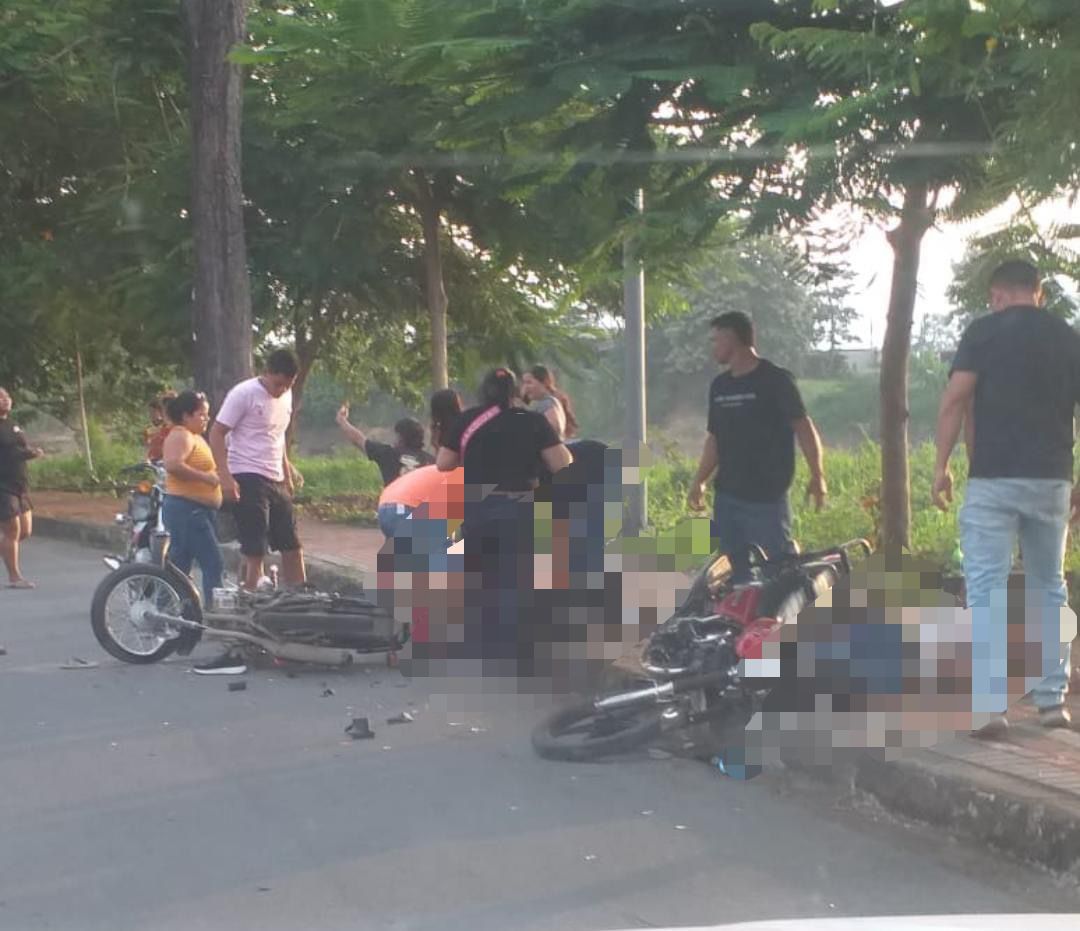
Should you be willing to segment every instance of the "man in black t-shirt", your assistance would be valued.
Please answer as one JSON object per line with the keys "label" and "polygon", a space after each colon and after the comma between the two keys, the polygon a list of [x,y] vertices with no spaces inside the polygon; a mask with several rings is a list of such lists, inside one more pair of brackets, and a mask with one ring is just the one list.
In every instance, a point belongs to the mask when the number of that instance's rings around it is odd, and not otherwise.
{"label": "man in black t-shirt", "polygon": [[756,354],[754,326],[746,314],[735,311],[718,316],[711,324],[714,358],[728,370],[715,378],[710,388],[706,440],[688,502],[693,511],[703,510],[705,483],[716,472],[713,533],[720,541],[720,550],[732,558],[737,578],[746,578],[748,548],[753,543],[761,547],[772,557],[791,549],[791,515],[788,493],[794,477],[796,438],[809,465],[810,477],[807,493],[821,509],[826,493],[821,444],[816,428],[806,411],[791,373]]}
{"label": "man in black t-shirt", "polygon": [[421,466],[432,465],[435,461],[435,457],[424,448],[424,430],[419,422],[411,418],[402,418],[395,425],[396,442],[392,445],[369,439],[365,433],[349,422],[349,405],[343,404],[337,413],[336,420],[342,432],[355,446],[363,451],[379,468],[384,487],[401,476]]}
{"label": "man in black t-shirt", "polygon": [[969,478],[959,521],[968,607],[972,608],[973,668],[973,712],[993,715],[985,734],[999,733],[1006,723],[1002,715],[1008,705],[1008,628],[1006,591],[1016,544],[1020,542],[1026,587],[1041,604],[1044,623],[1038,636],[1042,642],[1043,680],[1032,691],[1044,725],[1066,728],[1071,723],[1064,701],[1068,689],[1070,633],[1061,644],[1060,609],[1068,605],[1063,566],[1070,512],[1080,503],[1080,495],[1073,490],[1073,416],[1080,394],[1080,335],[1063,320],[1042,309],[1038,271],[1029,263],[1013,261],[1000,266],[990,279],[990,313],[972,322],[961,338],[941,404],[937,429],[937,460],[932,494],[935,504],[946,510],[953,497],[949,460],[966,418],[974,411]]}

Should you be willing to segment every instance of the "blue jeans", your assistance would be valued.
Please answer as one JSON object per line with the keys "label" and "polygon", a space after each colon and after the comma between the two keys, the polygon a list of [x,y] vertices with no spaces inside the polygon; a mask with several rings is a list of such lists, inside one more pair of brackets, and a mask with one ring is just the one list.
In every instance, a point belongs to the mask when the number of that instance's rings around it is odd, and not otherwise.
{"label": "blue jeans", "polygon": [[[449,558],[447,551],[450,545],[447,519],[427,517],[427,504],[414,510],[403,506],[382,505],[378,512],[380,527],[388,540],[380,552],[392,555],[392,564],[396,572],[448,572]],[[402,507],[405,513],[394,513],[394,507]]]}
{"label": "blue jeans", "polygon": [[[1032,690],[1035,703],[1040,710],[1062,705],[1068,689],[1071,641],[1062,645],[1060,608],[1067,606],[1067,592],[1063,569],[1070,504],[1070,483],[1061,479],[970,479],[959,519],[968,607],[972,610],[972,711],[998,714],[1007,710],[1008,636],[1007,586],[1016,542],[1020,542],[1025,578],[1025,606],[1034,604],[1041,635],[1041,674],[1046,677]],[[1025,617],[1025,627],[1030,628],[1032,623]]]}
{"label": "blue jeans", "polygon": [[490,494],[479,502],[466,501],[464,531],[465,604],[468,611],[465,624],[466,645],[487,659],[518,659],[528,647],[534,621],[533,602],[533,565],[534,543],[533,504],[531,495],[510,495]]}
{"label": "blue jeans", "polygon": [[221,587],[224,566],[216,534],[216,512],[213,508],[182,497],[166,494],[163,505],[163,523],[170,536],[169,558],[174,566],[186,574],[190,573],[194,562],[198,562],[202,574],[204,605],[211,605],[213,589]]}
{"label": "blue jeans", "polygon": [[398,531],[401,525],[408,517],[413,509],[400,504],[387,503],[379,506],[377,512],[377,519],[380,530],[387,539],[392,539]]}
{"label": "blue jeans", "polygon": [[748,574],[747,551],[750,544],[758,544],[770,558],[789,552],[792,545],[790,504],[787,494],[774,501],[766,502],[747,501],[718,491],[715,496],[712,534],[719,542],[719,550],[731,559],[735,581],[745,581]]}

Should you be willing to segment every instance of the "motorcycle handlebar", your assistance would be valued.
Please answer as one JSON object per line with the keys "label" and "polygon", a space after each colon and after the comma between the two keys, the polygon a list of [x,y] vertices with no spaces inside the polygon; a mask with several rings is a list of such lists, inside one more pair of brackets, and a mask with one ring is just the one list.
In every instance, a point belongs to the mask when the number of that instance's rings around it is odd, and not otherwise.
{"label": "motorcycle handlebar", "polygon": [[155,471],[155,465],[147,460],[139,463],[121,468],[118,473],[120,475],[126,475],[149,471]]}
{"label": "motorcycle handlebar", "polygon": [[863,538],[856,538],[836,546],[822,550],[781,557],[775,560],[770,560],[765,567],[772,566],[778,568],[794,566],[800,566],[836,557],[840,558],[845,574],[850,572],[851,564],[850,551],[857,549],[862,550],[867,557],[873,553],[873,546],[869,541]]}

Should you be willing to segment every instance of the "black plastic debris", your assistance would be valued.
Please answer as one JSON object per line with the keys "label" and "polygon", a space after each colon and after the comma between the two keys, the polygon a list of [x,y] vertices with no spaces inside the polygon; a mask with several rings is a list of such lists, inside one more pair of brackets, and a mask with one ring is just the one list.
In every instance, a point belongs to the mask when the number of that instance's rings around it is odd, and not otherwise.
{"label": "black plastic debris", "polygon": [[404,711],[393,717],[387,719],[387,725],[393,725],[411,723],[415,721],[414,717],[409,711]]}
{"label": "black plastic debris", "polygon": [[369,739],[374,737],[375,733],[371,728],[367,717],[353,718],[351,723],[346,728],[344,732],[356,740],[361,739]]}
{"label": "black plastic debris", "polygon": [[327,698],[328,697],[332,697],[336,694],[332,688],[327,687],[321,692],[321,697]]}
{"label": "black plastic debris", "polygon": [[6,647],[2,646],[0,646],[0,656],[4,656],[7,655],[7,651]]}
{"label": "black plastic debris", "polygon": [[72,670],[96,668],[99,664],[94,661],[89,661],[79,657],[75,656],[65,663],[61,664],[60,668],[64,670]]}
{"label": "black plastic debris", "polygon": [[228,683],[228,692],[237,692],[246,690],[248,684],[244,681],[238,681]]}

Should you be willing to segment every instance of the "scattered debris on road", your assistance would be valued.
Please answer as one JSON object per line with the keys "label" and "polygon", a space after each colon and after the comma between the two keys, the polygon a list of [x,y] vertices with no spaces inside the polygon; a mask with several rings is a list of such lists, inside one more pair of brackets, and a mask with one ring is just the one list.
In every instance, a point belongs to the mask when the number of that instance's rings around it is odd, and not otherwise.
{"label": "scattered debris on road", "polygon": [[321,695],[322,698],[332,697],[336,694],[334,690],[329,687],[325,687],[322,692]]}
{"label": "scattered debris on road", "polygon": [[228,684],[228,692],[234,692],[245,691],[247,688],[247,683],[244,681],[239,681],[237,682],[232,682]]}
{"label": "scattered debris on road", "polygon": [[415,720],[414,716],[408,711],[402,711],[401,713],[395,716],[388,718],[386,722],[389,725],[395,725],[400,724],[413,723]]}
{"label": "scattered debris on road", "polygon": [[351,736],[354,740],[363,739],[369,739],[374,737],[375,733],[371,728],[367,717],[352,718],[352,722],[346,727],[345,732]]}
{"label": "scattered debris on road", "polygon": [[64,670],[72,670],[96,668],[99,664],[95,661],[88,661],[80,657],[74,656],[65,663],[61,664],[60,668]]}

